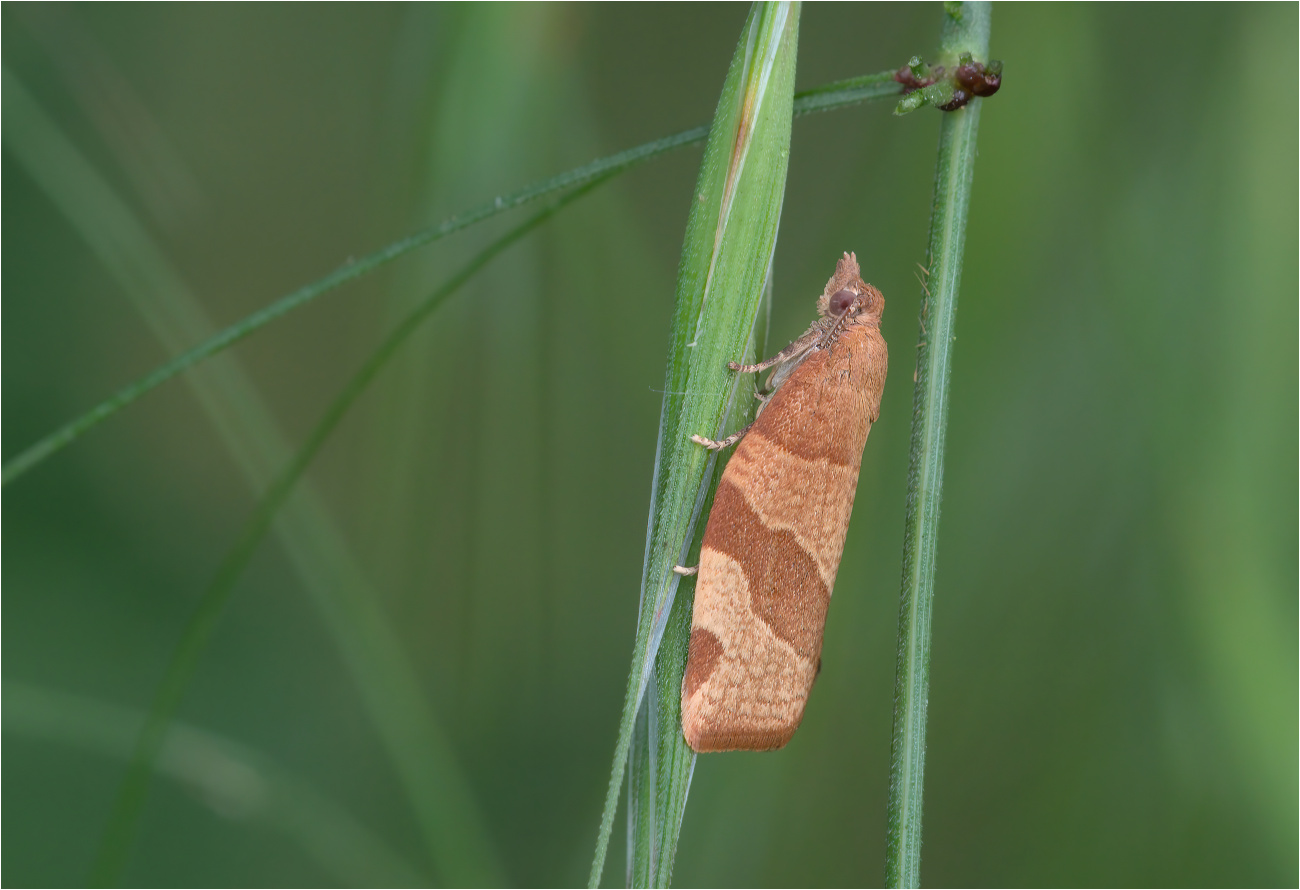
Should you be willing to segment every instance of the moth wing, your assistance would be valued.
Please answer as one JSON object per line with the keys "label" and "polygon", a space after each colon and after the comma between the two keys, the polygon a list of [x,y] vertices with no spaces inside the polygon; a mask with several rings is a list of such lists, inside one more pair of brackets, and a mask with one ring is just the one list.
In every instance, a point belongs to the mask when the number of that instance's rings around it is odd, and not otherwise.
{"label": "moth wing", "polygon": [[695,751],[776,749],[784,745],[798,727],[819,664],[824,623],[852,509],[863,446],[877,410],[884,376],[865,373],[878,360],[875,341],[856,332],[841,338],[832,350],[816,350],[803,360],[769,402],[737,448],[723,473],[702,545],[687,668],[683,684],[683,732]]}

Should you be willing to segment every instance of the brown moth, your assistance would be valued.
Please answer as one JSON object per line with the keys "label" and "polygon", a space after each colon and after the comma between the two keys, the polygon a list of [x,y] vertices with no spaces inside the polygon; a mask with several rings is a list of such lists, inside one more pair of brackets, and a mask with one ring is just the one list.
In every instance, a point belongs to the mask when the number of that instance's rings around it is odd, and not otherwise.
{"label": "brown moth", "polygon": [[819,670],[824,624],[850,518],[865,441],[879,410],[887,369],[887,348],[879,328],[885,300],[876,288],[862,281],[855,254],[845,253],[818,302],[819,317],[804,334],[771,359],[756,365],[728,364],[732,370],[749,373],[776,367],[766,383],[769,393],[753,425],[719,442],[692,435],[692,440],[712,449],[740,443],[724,470],[704,535],[698,569],[675,569],[684,575],[698,572],[688,658],[682,689],[682,728],[686,741],[696,752],[775,749],[786,745],[799,725],[813,681]]}

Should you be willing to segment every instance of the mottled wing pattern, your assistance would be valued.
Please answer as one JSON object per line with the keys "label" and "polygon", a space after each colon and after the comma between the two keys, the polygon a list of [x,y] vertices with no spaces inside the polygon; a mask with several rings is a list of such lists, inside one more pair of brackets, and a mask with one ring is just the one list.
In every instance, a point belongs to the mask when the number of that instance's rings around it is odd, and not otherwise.
{"label": "mottled wing pattern", "polygon": [[850,324],[829,348],[812,352],[778,389],[732,455],[720,482],[702,544],[687,668],[683,683],[682,724],[686,740],[695,751],[764,750],[783,747],[798,726],[819,665],[824,625],[853,504],[863,449],[873,420],[878,416],[887,360],[885,344],[876,324]]}

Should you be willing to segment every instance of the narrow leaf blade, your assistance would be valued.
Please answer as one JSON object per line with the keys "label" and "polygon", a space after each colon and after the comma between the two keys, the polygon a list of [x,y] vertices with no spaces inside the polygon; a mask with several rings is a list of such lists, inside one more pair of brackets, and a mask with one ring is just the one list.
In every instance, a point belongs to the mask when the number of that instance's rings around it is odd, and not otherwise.
{"label": "narrow leaf blade", "polygon": [[[672,567],[685,561],[704,514],[716,456],[688,440],[693,432],[715,437],[731,427],[752,402],[747,384],[725,366],[754,352],[754,323],[767,281],[781,213],[789,148],[799,4],[771,3],[752,7],[727,76],[710,132],[689,216],[680,265],[661,418],[637,632],[609,788],[589,884],[598,885],[642,698],[656,676],[657,654],[674,615],[673,662],[657,680],[655,707],[647,710],[646,745],[639,746],[632,784],[641,802],[654,778],[653,811],[640,804],[630,817],[631,878],[657,884],[666,883],[695,756],[684,745],[676,717],[685,650],[681,637],[689,634],[689,603],[677,603],[680,579]],[[664,764],[672,775],[665,806]]]}

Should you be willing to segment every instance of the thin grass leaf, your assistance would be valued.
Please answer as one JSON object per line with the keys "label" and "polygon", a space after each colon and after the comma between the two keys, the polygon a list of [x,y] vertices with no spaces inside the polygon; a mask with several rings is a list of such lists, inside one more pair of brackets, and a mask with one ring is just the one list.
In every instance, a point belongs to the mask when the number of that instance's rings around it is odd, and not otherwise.
{"label": "thin grass leaf", "polygon": [[[659,433],[636,638],[607,796],[589,882],[599,885],[637,720],[645,697],[645,733],[631,781],[629,841],[634,860],[628,872],[634,881],[658,885],[668,882],[694,759],[682,738],[676,717],[689,623],[689,596],[677,597],[681,578],[671,568],[686,562],[711,489],[705,484],[715,469],[716,456],[688,440],[692,432],[721,437],[752,400],[748,388],[725,364],[753,353],[754,323],[770,271],[783,197],[789,149],[799,4],[759,3],[752,8],[727,75],[707,143],[683,245]],[[667,628],[674,629],[653,694],[644,696],[655,675]]]}
{"label": "thin grass leaf", "polygon": [[[886,884],[892,887],[919,887],[924,759],[930,653],[930,637],[952,348],[980,111],[983,100],[975,97],[965,108],[943,114],[941,127],[925,281],[920,314],[920,335],[915,386],[902,576],[888,820]],[[991,11],[988,2],[946,3],[941,41],[941,63],[952,66],[961,53],[970,53],[976,60],[987,62]]]}
{"label": "thin grass leaf", "polygon": [[[157,774],[183,786],[203,805],[222,818],[263,826],[287,836],[327,877],[342,885],[422,886],[429,882],[380,836],[370,831],[343,807],[314,788],[310,783],[275,764],[269,758],[233,741],[181,722],[173,725],[157,759]],[[147,715],[143,712],[6,679],[3,685],[3,731],[10,736],[77,748],[96,755],[127,760]]]}
{"label": "thin grass leaf", "polygon": [[[492,199],[354,261],[350,261],[324,277],[298,289],[184,351],[73,420],[45,436],[0,467],[0,486],[6,485],[76,440],[84,433],[176,375],[245,338],[293,310],[400,257],[458,231],[538,199],[583,184],[609,173],[621,173],[675,149],[705,141],[709,127],[699,126],[591,162]],[[796,115],[825,111],[898,95],[901,89],[890,71],[827,84],[797,95],[794,110]],[[3,78],[7,108],[6,123],[23,127],[22,116],[32,104],[19,84],[5,71]],[[9,115],[19,114],[16,125]],[[13,90],[13,103],[7,101]]]}
{"label": "thin grass leaf", "polygon": [[[290,502],[276,530],[288,556],[331,633],[413,807],[430,857],[446,878],[489,883],[499,875],[499,865],[454,756],[405,655],[402,642],[319,494],[308,484]],[[86,241],[167,349],[205,337],[212,329],[197,298],[129,208],[64,137],[14,78],[4,75],[5,145]],[[187,380],[253,491],[262,492],[292,455],[287,440],[243,368],[227,355],[193,373]]]}
{"label": "thin grass leaf", "polygon": [[[409,313],[343,388],[293,458],[266,491],[202,597],[168,667],[135,747],[116,805],[102,843],[95,871],[97,883],[113,883],[122,870],[145,802],[150,777],[172,719],[233,588],[284,503],[319,450],[351,406],[414,331],[443,302],[491,260],[557,211],[603,181],[597,180],[567,195],[496,240]],[[447,858],[442,846],[480,842],[470,831],[477,829],[478,817],[470,790],[459,775],[435,776],[445,804],[430,827],[440,860]],[[438,764],[453,760],[442,733],[423,756],[428,769],[439,769]],[[419,764],[401,764],[410,768],[419,768]]]}
{"label": "thin grass leaf", "polygon": [[[670,882],[688,794],[697,755],[685,743],[681,729],[681,695],[692,621],[695,578],[689,578],[678,591],[655,662],[655,670],[639,716],[647,714],[648,738],[634,737],[629,766],[629,787],[635,781],[654,789],[653,808],[629,816],[629,827],[637,825],[636,846],[630,831],[628,855],[629,886],[667,886]],[[755,330],[742,362],[751,363],[765,354],[772,301],[771,265]],[[741,429],[753,421],[758,405],[755,399],[739,400],[728,426]],[[706,495],[700,516],[708,517],[725,464],[716,460],[705,486]],[[706,523],[697,521],[689,553],[698,555]]]}
{"label": "thin grass leaf", "polygon": [[903,86],[893,78],[896,71],[892,70],[836,81],[798,92],[795,96],[793,114],[797,117],[811,113],[842,108],[863,102],[895,97],[901,93]]}

